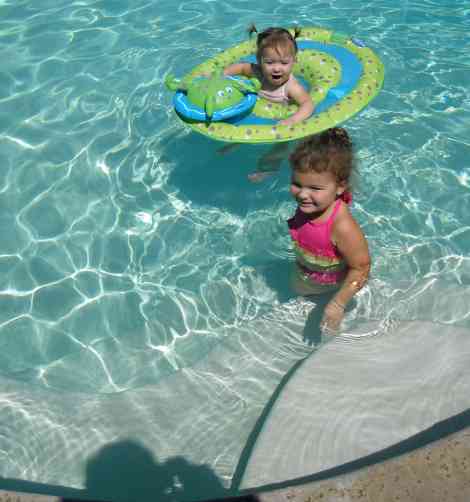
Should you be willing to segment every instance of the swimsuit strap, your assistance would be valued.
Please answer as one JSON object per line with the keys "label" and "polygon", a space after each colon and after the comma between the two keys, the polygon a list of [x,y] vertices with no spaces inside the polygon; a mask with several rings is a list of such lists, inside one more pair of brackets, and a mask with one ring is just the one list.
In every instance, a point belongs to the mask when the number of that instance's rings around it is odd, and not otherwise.
{"label": "swimsuit strap", "polygon": [[331,214],[326,223],[327,223],[330,227],[340,207],[342,199],[340,198],[339,197],[335,203],[335,206]]}
{"label": "swimsuit strap", "polygon": [[341,205],[341,199],[339,198],[336,202],[332,212],[330,216],[326,222],[326,227],[327,237],[330,247],[331,250],[334,251],[335,245],[332,240],[331,237],[332,228],[334,221],[335,218],[338,212]]}

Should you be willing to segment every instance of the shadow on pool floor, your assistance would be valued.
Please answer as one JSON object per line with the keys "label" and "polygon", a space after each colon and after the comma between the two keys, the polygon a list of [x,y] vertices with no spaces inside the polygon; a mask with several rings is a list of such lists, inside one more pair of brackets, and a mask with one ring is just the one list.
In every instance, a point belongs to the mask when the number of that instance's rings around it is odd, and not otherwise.
{"label": "shadow on pool floor", "polygon": [[[398,444],[377,453],[339,467],[308,477],[291,481],[278,486],[265,487],[238,497],[216,498],[206,502],[347,502],[354,500],[360,502],[389,502],[398,500],[402,502],[468,502],[470,498],[470,409],[462,413],[438,423],[426,430]],[[73,496],[60,497],[60,487],[55,487],[55,495],[44,494],[45,486],[32,483],[23,484],[23,490],[29,485],[28,493],[13,491],[0,491],[0,502],[80,502],[85,500],[92,502],[104,500],[78,496],[79,490],[62,489],[68,493],[75,492]],[[161,502],[160,498],[153,498],[147,502]],[[4,480],[0,480],[0,487],[5,488]],[[33,486],[37,487],[34,493]]]}

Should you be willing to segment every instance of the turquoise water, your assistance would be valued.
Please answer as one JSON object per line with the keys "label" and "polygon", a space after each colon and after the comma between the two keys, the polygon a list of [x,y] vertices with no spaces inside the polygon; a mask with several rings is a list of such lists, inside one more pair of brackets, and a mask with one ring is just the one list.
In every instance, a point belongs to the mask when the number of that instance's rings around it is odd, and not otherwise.
{"label": "turquoise water", "polygon": [[[233,2],[202,0],[175,3],[166,1],[4,1],[0,1],[0,52],[2,59],[0,94],[0,222],[3,233],[0,250],[0,373],[1,377],[0,476],[12,480],[62,486],[119,498],[119,492],[91,483],[90,465],[102,449],[114,443],[141,445],[161,471],[202,473],[193,466],[207,466],[207,484],[197,492],[189,479],[163,482],[160,493],[180,499],[210,498],[229,488],[249,433],[283,375],[305,352],[300,334],[305,320],[304,304],[292,298],[286,282],[292,255],[284,221],[294,209],[288,193],[289,170],[285,162],[279,174],[255,185],[247,180],[265,146],[246,146],[222,156],[218,151],[221,145],[187,130],[173,113],[170,95],[161,84],[167,71],[179,76],[217,52],[244,39],[247,25],[319,25],[363,38],[381,57],[386,67],[385,87],[376,99],[346,125],[356,143],[360,172],[354,210],[369,239],[374,264],[371,280],[347,321],[351,327],[368,320],[421,319],[469,326],[470,313],[464,299],[470,288],[470,215],[469,66],[465,42],[470,26],[470,10],[461,1],[369,2],[350,1],[320,2],[283,1]],[[431,292],[435,299],[432,308],[422,299]]]}

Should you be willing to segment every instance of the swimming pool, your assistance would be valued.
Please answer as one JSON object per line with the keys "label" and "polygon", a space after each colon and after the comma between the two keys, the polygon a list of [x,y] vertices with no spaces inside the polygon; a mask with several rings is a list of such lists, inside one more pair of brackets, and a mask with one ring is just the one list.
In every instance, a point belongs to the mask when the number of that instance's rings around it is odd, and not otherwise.
{"label": "swimming pool", "polygon": [[[247,146],[223,156],[218,153],[219,144],[186,130],[176,118],[162,80],[168,71],[181,76],[197,63],[243,39],[248,24],[319,25],[358,36],[378,52],[386,67],[385,88],[366,110],[346,123],[357,145],[360,174],[354,211],[368,236],[374,262],[372,278],[349,319],[348,330],[359,328],[372,319],[384,327],[401,320],[431,321],[469,329],[470,242],[470,171],[468,61],[463,41],[470,26],[470,10],[459,1],[433,2],[356,1],[314,2],[263,0],[256,5],[242,0],[231,3],[197,0],[191,2],[145,1],[124,2],[45,0],[39,1],[0,1],[0,49],[2,56],[0,95],[0,192],[2,240],[0,244],[0,476],[21,490],[39,483],[43,492],[61,486],[108,498],[125,498],[125,493],[174,493],[182,499],[210,498],[227,493],[262,412],[286,374],[313,349],[301,339],[309,307],[290,296],[286,278],[292,257],[285,222],[293,208],[288,191],[288,167],[258,185],[246,180],[266,146]],[[106,468],[112,464],[121,484],[106,484]],[[141,469],[130,471],[126,458]]]}

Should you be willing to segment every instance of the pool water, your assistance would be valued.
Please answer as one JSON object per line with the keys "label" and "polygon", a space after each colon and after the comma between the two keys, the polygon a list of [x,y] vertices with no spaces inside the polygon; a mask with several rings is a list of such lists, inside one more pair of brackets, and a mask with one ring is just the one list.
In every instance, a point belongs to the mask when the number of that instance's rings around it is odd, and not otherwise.
{"label": "pool water", "polygon": [[[58,485],[85,494],[126,499],[127,492],[151,493],[186,501],[228,493],[245,445],[262,412],[284,376],[315,347],[301,338],[309,306],[293,297],[286,281],[293,258],[285,222],[295,208],[288,191],[289,171],[286,161],[278,173],[256,184],[247,179],[268,146],[246,145],[222,155],[220,144],[192,132],[175,117],[163,79],[168,72],[180,76],[215,53],[245,39],[247,25],[317,25],[356,36],[371,46],[385,63],[385,85],[376,100],[346,124],[356,146],[359,170],[353,211],[368,237],[373,261],[372,277],[347,319],[348,329],[373,319],[385,327],[395,320],[417,319],[469,327],[470,311],[464,297],[470,291],[470,215],[469,67],[465,40],[470,27],[470,9],[460,1],[333,1],[261,0],[257,3],[199,0],[178,2],[142,0],[125,1],[5,0],[0,2],[0,52],[2,59],[0,94],[0,225],[4,235],[0,245],[0,476],[25,490],[35,482],[46,492]],[[127,456],[143,467],[116,489],[105,483],[105,466]],[[422,300],[431,291],[436,299],[433,310]],[[162,481],[158,488],[147,480],[155,475]],[[127,473],[128,465],[123,462],[113,471]]]}

